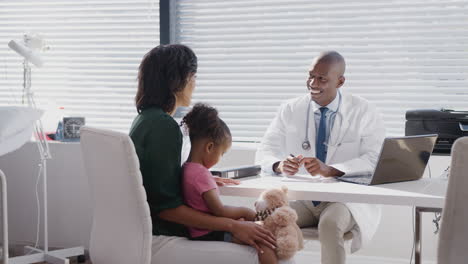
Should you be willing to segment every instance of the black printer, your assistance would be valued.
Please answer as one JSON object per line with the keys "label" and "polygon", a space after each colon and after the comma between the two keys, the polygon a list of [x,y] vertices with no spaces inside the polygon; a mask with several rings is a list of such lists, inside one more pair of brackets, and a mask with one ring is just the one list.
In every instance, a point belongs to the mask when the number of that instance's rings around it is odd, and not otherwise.
{"label": "black printer", "polygon": [[418,109],[414,110],[408,110],[406,113],[405,134],[406,136],[427,134],[438,134],[438,136],[433,153],[450,153],[452,145],[457,138],[465,136],[468,136],[468,111],[457,111],[446,109],[437,110],[433,109]]}

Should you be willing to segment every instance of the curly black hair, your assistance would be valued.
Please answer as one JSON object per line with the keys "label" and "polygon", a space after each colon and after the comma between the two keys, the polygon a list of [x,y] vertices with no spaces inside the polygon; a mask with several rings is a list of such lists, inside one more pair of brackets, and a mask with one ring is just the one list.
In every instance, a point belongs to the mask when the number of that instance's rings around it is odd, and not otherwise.
{"label": "curly black hair", "polygon": [[190,77],[197,72],[197,58],[194,52],[187,46],[179,44],[172,44],[168,45],[159,45],[148,52],[144,57],[139,67],[138,78],[138,88],[135,100],[138,114],[144,109],[153,106],[161,107],[165,112],[170,112],[174,110],[176,99],[176,93],[181,92],[185,87]]}
{"label": "curly black hair", "polygon": [[191,142],[201,139],[210,138],[216,145],[223,144],[226,142],[230,142],[232,139],[231,133],[229,128],[226,124],[218,115],[218,111],[214,108],[206,104],[200,103],[195,104],[190,112],[186,114],[181,123],[187,127],[189,131],[189,135]]}

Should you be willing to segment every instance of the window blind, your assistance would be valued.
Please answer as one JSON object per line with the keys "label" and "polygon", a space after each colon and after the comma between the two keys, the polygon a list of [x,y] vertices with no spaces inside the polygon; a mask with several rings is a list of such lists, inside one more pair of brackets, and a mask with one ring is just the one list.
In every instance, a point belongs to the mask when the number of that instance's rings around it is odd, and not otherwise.
{"label": "window blind", "polygon": [[159,44],[159,1],[149,0],[90,0],[86,1],[52,0],[48,1],[20,0],[10,1],[0,0],[0,105],[21,105],[23,74],[22,58],[13,51],[8,48],[7,44],[11,39],[22,40],[23,34],[28,32],[41,33],[51,49],[41,54],[45,65],[41,68],[32,67],[32,87],[38,107],[47,111],[44,117],[49,124],[45,130],[54,130],[57,124],[58,107],[64,107],[64,114],[71,116],[84,116],[88,125],[127,132],[136,113],[134,102],[137,84],[136,80],[138,66],[144,54],[151,48]]}
{"label": "window blind", "polygon": [[305,84],[309,66],[314,56],[324,50],[338,50],[347,61],[346,82],[341,91],[357,94],[367,99],[376,105],[384,119],[388,135],[404,135],[405,110],[424,108],[446,108],[460,110],[468,109],[468,0],[443,1],[439,0],[410,1],[398,0],[360,0],[338,1],[282,0],[250,0],[228,1],[200,0],[178,0],[176,7],[176,31],[177,41],[192,46],[199,59],[199,70],[194,101],[204,101],[216,106],[232,130],[235,141],[259,141],[282,101],[307,93]]}

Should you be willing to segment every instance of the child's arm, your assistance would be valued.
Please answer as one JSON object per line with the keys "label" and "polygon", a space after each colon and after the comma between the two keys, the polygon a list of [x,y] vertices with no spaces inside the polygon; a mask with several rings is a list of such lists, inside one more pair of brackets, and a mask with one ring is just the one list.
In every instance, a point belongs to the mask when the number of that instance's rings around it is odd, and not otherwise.
{"label": "child's arm", "polygon": [[203,198],[211,212],[216,216],[229,218],[234,219],[238,219],[243,218],[248,221],[253,221],[256,213],[252,210],[248,208],[242,207],[227,206],[223,205],[215,189],[207,191],[202,194]]}

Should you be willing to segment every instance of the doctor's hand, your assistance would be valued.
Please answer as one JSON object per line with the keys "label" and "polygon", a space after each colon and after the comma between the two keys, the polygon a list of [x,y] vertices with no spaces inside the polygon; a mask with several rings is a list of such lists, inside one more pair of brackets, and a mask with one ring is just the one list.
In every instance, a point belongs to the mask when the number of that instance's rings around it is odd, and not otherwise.
{"label": "doctor's hand", "polygon": [[314,157],[308,157],[301,159],[304,164],[305,169],[312,175],[321,175],[325,177],[329,177],[340,176],[344,175],[344,173],[338,170],[333,167],[327,165],[320,160]]}
{"label": "doctor's hand", "polygon": [[299,169],[303,162],[303,156],[301,155],[296,156],[298,157],[287,157],[285,160],[281,161],[275,169],[275,172],[279,173],[283,173],[291,176],[296,174],[299,170]]}

